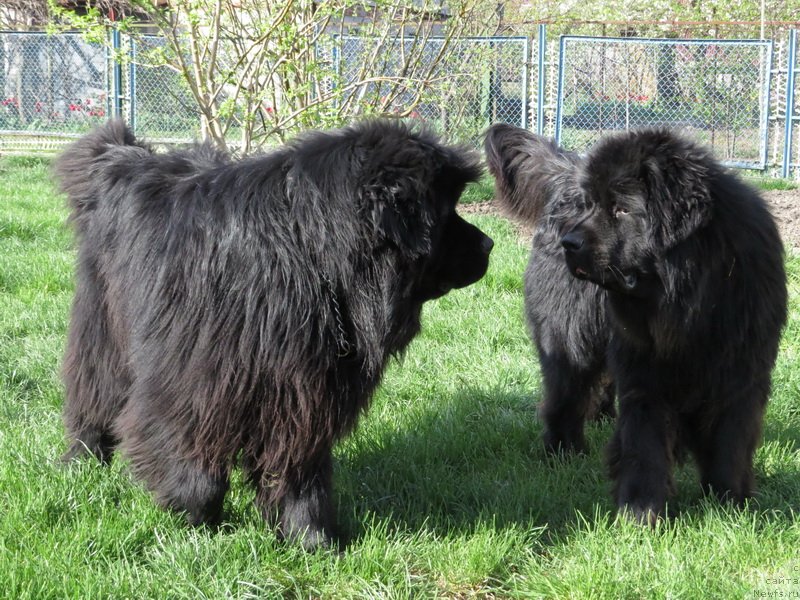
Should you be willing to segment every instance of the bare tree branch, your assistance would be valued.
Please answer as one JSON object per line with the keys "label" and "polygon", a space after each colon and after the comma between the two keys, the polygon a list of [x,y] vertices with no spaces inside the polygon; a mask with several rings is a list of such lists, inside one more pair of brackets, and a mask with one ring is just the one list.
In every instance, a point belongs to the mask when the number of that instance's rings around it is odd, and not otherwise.
{"label": "bare tree branch", "polygon": [[[153,0],[125,0],[125,12],[144,14],[165,40],[166,52],[161,51],[158,62],[179,74],[200,115],[201,135],[226,148],[235,134],[244,153],[276,136],[280,139],[297,130],[313,126],[334,125],[363,114],[412,115],[434,87],[447,87],[446,81],[461,69],[449,63],[449,49],[466,31],[480,27],[492,30],[484,15],[494,13],[492,0],[454,0],[452,12],[444,12],[438,0],[421,0],[413,5],[395,0],[322,0],[171,0],[166,7],[153,6]],[[348,70],[342,72],[343,58],[332,49],[342,50],[346,45],[357,53],[347,59]],[[120,25],[132,36],[138,35],[128,20]],[[110,3],[122,0],[97,0]]]}

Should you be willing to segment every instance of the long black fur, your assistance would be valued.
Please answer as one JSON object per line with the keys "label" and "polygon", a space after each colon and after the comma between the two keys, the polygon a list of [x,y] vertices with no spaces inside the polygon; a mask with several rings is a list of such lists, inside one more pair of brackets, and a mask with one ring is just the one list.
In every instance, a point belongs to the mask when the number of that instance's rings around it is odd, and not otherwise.
{"label": "long black fur", "polygon": [[612,334],[608,353],[611,370],[618,386],[619,416],[608,456],[617,507],[639,521],[652,522],[663,514],[671,490],[674,459],[686,448],[696,460],[704,489],[739,504],[754,492],[753,455],[758,445],[782,328],[786,321],[787,295],[782,243],[775,223],[760,195],[729,172],[701,147],[666,130],[645,130],[604,139],[568,171],[565,188],[579,197],[580,214],[563,226],[561,241],[570,271],[579,279],[591,281],[604,291]]}
{"label": "long black fur", "polygon": [[580,214],[583,205],[581,191],[574,177],[580,160],[574,153],[566,152],[545,138],[513,126],[498,124],[488,130],[484,144],[489,169],[496,181],[496,200],[510,217],[533,227],[531,255],[524,275],[525,311],[529,330],[538,352],[544,390],[539,412],[544,424],[544,443],[549,452],[585,451],[584,420],[592,416],[614,416],[614,387],[607,368],[607,350],[609,339],[608,319],[602,292],[598,287],[572,277],[565,263],[561,237],[563,227]]}
{"label": "long black fur", "polygon": [[134,138],[122,122],[113,121],[70,146],[57,160],[56,175],[69,200],[78,242],[77,281],[63,371],[66,393],[64,421],[71,444],[66,459],[90,452],[107,462],[118,447],[162,505],[186,512],[191,523],[213,523],[219,519],[232,465],[240,462],[257,491],[256,502],[281,535],[300,539],[306,547],[328,544],[335,530],[331,499],[332,444],[352,428],[377,385],[388,359],[402,351],[419,331],[422,303],[478,280],[486,271],[492,240],[457,215],[454,207],[466,184],[481,175],[477,156],[463,148],[442,145],[432,134],[392,122],[370,121],[337,131],[310,133],[271,153],[235,161],[205,145],[158,155]]}

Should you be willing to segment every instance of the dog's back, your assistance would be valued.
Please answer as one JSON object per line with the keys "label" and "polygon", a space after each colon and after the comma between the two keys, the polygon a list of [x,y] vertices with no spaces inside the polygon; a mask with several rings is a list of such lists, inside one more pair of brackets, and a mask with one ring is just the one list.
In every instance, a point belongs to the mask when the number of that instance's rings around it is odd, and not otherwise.
{"label": "dog's back", "polygon": [[98,128],[71,145],[59,156],[54,165],[54,171],[60,190],[67,195],[71,211],[69,219],[80,233],[85,233],[89,213],[95,209],[102,194],[102,187],[106,181],[106,173],[99,163],[108,158],[109,153],[116,154],[120,148],[127,148],[138,153],[145,152],[150,154],[150,149],[136,141],[134,135],[121,119],[115,119]]}
{"label": "dog's back", "polygon": [[197,144],[188,149],[182,149],[156,154],[150,146],[136,139],[133,133],[121,119],[114,119],[99,127],[70,145],[55,161],[54,172],[60,190],[67,195],[70,211],[69,221],[73,224],[80,235],[86,234],[92,214],[100,203],[116,200],[124,202],[131,193],[131,182],[141,187],[152,187],[153,196],[167,191],[177,181],[228,162],[230,156],[207,143]]}

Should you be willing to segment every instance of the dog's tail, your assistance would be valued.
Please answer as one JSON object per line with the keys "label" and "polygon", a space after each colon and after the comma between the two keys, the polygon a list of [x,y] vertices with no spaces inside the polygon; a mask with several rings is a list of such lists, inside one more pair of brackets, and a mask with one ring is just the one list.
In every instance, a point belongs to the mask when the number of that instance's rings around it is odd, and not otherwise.
{"label": "dog's tail", "polygon": [[491,127],[486,133],[484,145],[488,166],[496,181],[496,199],[502,210],[510,217],[530,225],[534,224],[545,212],[550,201],[557,196],[566,192],[565,186],[569,185],[569,178],[578,159],[577,155],[565,151],[550,140],[520,128],[505,124],[498,124]]}
{"label": "dog's tail", "polygon": [[143,145],[137,142],[132,132],[121,119],[113,119],[68,146],[54,162],[54,173],[60,190],[67,195],[70,212],[69,221],[73,223],[80,232],[84,231],[91,212],[95,210],[103,192],[103,188],[108,182],[104,172],[102,163],[109,153],[120,147],[136,147],[140,149],[147,149]]}

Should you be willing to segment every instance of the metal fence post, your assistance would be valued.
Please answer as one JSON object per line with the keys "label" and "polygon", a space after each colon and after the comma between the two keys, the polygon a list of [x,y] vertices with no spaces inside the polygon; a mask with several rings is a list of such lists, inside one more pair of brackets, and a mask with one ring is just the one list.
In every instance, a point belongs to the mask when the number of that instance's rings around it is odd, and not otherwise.
{"label": "metal fence post", "polygon": [[565,52],[567,37],[562,35],[560,39],[559,47],[558,68],[557,99],[556,113],[555,134],[554,136],[556,143],[561,143],[561,125],[563,109],[563,96],[565,68]]}
{"label": "metal fence post", "polygon": [[115,117],[122,117],[122,66],[119,59],[121,50],[121,37],[120,32],[117,28],[113,28],[111,33],[112,37],[112,42],[113,54],[112,58],[113,62],[113,84],[114,88],[113,113]]}
{"label": "metal fence post", "polygon": [[128,82],[129,92],[128,121],[132,132],[136,133],[136,82],[135,53],[136,49],[135,45],[135,41],[132,37],[128,37],[128,44],[129,69]]}
{"label": "metal fence post", "polygon": [[530,40],[525,36],[523,46],[523,57],[522,78],[521,101],[522,110],[521,121],[521,128],[528,129],[529,111],[530,109],[529,104],[530,94],[528,86],[530,79],[531,60],[530,49]]}
{"label": "metal fence post", "polygon": [[793,122],[796,118],[794,112],[795,76],[797,72],[797,30],[790,30],[789,38],[787,67],[786,110],[784,136],[784,147],[781,172],[781,177],[788,178],[790,174],[791,166],[791,160],[793,128]]}
{"label": "metal fence post", "polygon": [[761,162],[764,168],[767,166],[769,150],[769,132],[770,128],[769,124],[770,116],[770,98],[772,82],[773,64],[773,55],[774,53],[772,40],[764,40],[762,35],[762,41],[768,41],[770,46],[764,49],[764,64],[762,88],[761,92],[762,96],[761,110],[765,116],[765,122],[762,133],[761,138],[762,151]]}
{"label": "metal fence post", "polygon": [[547,45],[546,34],[546,24],[539,24],[537,34],[538,50],[537,96],[536,117],[536,133],[540,135],[544,135],[544,115],[546,76],[546,49]]}

